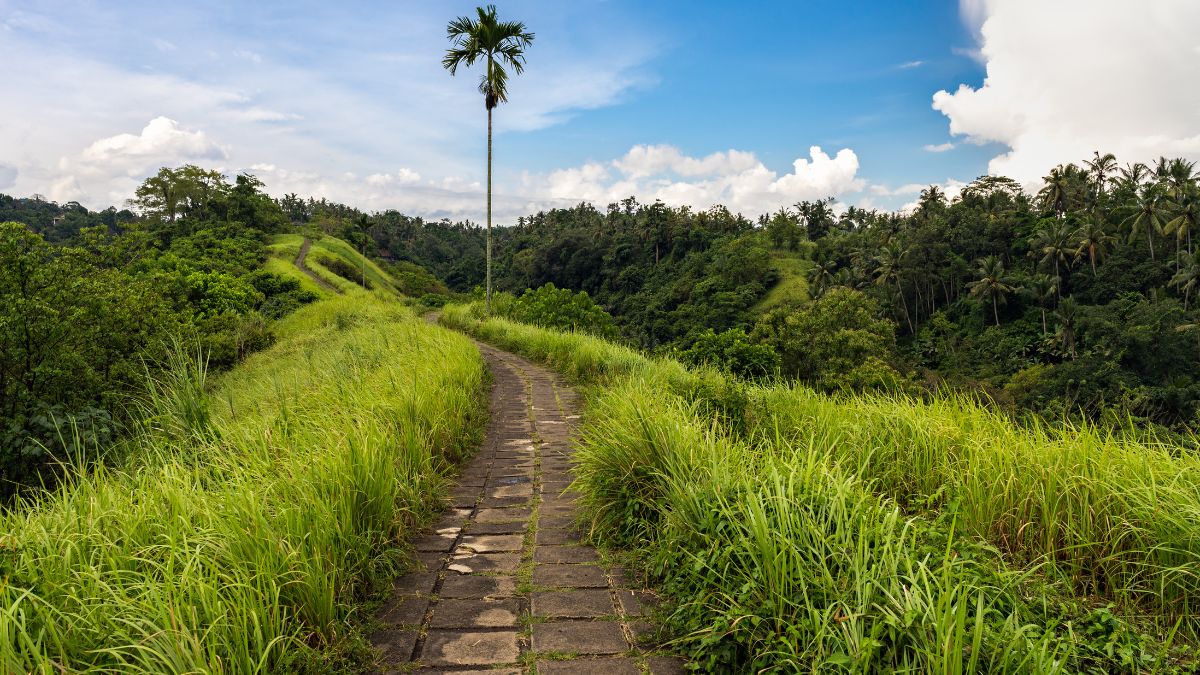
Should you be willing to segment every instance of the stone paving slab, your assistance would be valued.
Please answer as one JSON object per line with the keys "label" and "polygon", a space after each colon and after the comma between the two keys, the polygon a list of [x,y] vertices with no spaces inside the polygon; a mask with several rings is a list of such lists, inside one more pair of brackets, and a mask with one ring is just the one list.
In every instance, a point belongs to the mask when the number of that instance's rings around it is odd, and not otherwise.
{"label": "stone paving slab", "polygon": [[609,584],[607,576],[601,567],[590,565],[541,564],[534,567],[532,579],[535,586],[562,588],[607,588]]}
{"label": "stone paving slab", "polygon": [[537,665],[537,675],[592,675],[596,674],[611,675],[640,675],[641,670],[634,660],[626,658],[579,658],[567,660],[538,660]]}
{"label": "stone paving slab", "polygon": [[486,627],[497,628],[517,626],[519,608],[516,598],[472,598],[443,598],[433,607],[432,618],[429,624],[431,628],[465,628]]}
{"label": "stone paving slab", "polygon": [[541,618],[592,618],[615,615],[616,611],[613,606],[612,597],[607,589],[574,589],[557,591],[537,591],[533,593],[532,602],[533,616]]}
{"label": "stone paving slab", "polygon": [[579,397],[548,371],[516,356],[480,345],[494,377],[487,438],[478,455],[462,468],[457,486],[450,491],[447,511],[412,541],[418,569],[395,580],[392,595],[377,616],[382,628],[369,636],[378,656],[375,666],[381,672],[397,672],[507,675],[589,673],[612,675],[682,672],[682,662],[650,652],[659,639],[657,627],[642,617],[654,603],[654,595],[638,588],[622,567],[604,568],[595,549],[584,544],[577,523],[579,494],[570,491],[573,448],[570,439],[577,425]]}
{"label": "stone paving slab", "polygon": [[533,625],[532,646],[535,652],[554,652],[595,655],[617,654],[623,653],[629,649],[619,623],[611,621],[558,621]]}
{"label": "stone paving slab", "polygon": [[514,631],[498,631],[480,632],[449,630],[430,630],[424,642],[420,660],[424,663],[437,666],[462,665],[466,666],[516,663],[520,656],[519,635]]}
{"label": "stone paving slab", "polygon": [[486,576],[475,574],[457,574],[451,571],[444,581],[440,591],[440,596],[446,598],[476,598],[507,597],[516,595],[516,581],[514,576]]}

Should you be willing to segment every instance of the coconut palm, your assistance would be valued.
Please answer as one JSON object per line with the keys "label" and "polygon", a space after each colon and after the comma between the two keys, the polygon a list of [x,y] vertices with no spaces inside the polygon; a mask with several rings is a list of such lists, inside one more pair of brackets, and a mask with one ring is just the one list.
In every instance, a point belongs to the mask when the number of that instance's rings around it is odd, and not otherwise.
{"label": "coconut palm", "polygon": [[1155,259],[1154,242],[1154,234],[1162,234],[1166,209],[1161,186],[1156,183],[1148,183],[1143,185],[1137,194],[1132,214],[1121,224],[1130,228],[1130,242],[1134,241],[1141,231],[1145,231],[1148,242],[1152,261]]}
{"label": "coconut palm", "polygon": [[366,281],[366,247],[368,242],[371,241],[371,234],[374,224],[366,214],[361,214],[355,222],[356,228],[362,235],[362,243],[360,247],[360,252],[362,260],[361,280],[362,286],[365,290],[367,286]]}
{"label": "coconut palm", "polygon": [[1076,319],[1078,306],[1073,297],[1068,297],[1061,302],[1054,314],[1058,322],[1057,336],[1063,348],[1073,360],[1076,356]]}
{"label": "coconut palm", "polygon": [[1005,270],[1002,262],[997,256],[989,256],[979,261],[977,272],[980,278],[967,284],[972,296],[990,299],[993,309],[995,324],[999,327],[998,304],[1006,304],[1008,295],[1014,290],[1005,277]]}
{"label": "coconut palm", "polygon": [[1068,212],[1078,205],[1080,193],[1086,183],[1087,177],[1075,164],[1058,165],[1049,174],[1043,178],[1045,185],[1039,192],[1037,196],[1043,209],[1054,212],[1057,218],[1062,218]]}
{"label": "coconut palm", "polygon": [[1064,220],[1044,220],[1035,233],[1031,253],[1035,255],[1041,254],[1040,264],[1052,264],[1054,269],[1054,277],[1061,277],[1060,265],[1067,263],[1076,251],[1076,231]]}
{"label": "coconut palm", "polygon": [[1044,274],[1038,274],[1029,280],[1022,288],[1023,293],[1035,301],[1039,305],[1043,330],[1043,334],[1048,333],[1048,328],[1046,315],[1048,302],[1056,297],[1059,291],[1060,279]]}
{"label": "coconut palm", "polygon": [[907,252],[895,243],[890,243],[881,249],[875,259],[876,265],[875,270],[876,284],[880,285],[894,283],[904,312],[905,318],[911,332],[916,334],[907,305],[902,284]]}
{"label": "coconut palm", "polygon": [[1117,167],[1115,156],[1111,153],[1102,154],[1095,150],[1093,159],[1084,162],[1093,181],[1093,186],[1097,195],[1097,201],[1102,200],[1104,195],[1109,175],[1113,173]]}
{"label": "coconut palm", "polygon": [[1192,245],[1192,232],[1200,226],[1200,188],[1193,187],[1183,192],[1181,197],[1177,199],[1177,206],[1175,212],[1175,217],[1164,225],[1164,232],[1169,233],[1175,233],[1178,241],[1186,239],[1187,252],[1190,256],[1193,252]]}
{"label": "coconut palm", "polygon": [[483,95],[488,118],[486,273],[486,309],[490,312],[492,292],[492,165],[493,109],[508,100],[506,66],[519,75],[525,66],[525,52],[535,37],[522,22],[498,21],[495,5],[485,7],[476,7],[477,17],[458,17],[447,25],[447,35],[452,45],[443,58],[443,66],[454,76],[460,65],[469,67],[477,61],[483,61],[487,71],[480,77],[479,91]]}
{"label": "coconut palm", "polygon": [[1096,274],[1096,264],[1098,260],[1102,259],[1111,245],[1115,242],[1115,238],[1107,232],[1100,216],[1096,214],[1077,231],[1077,238],[1076,258],[1081,259],[1086,256],[1089,260],[1094,278]]}
{"label": "coconut palm", "polygon": [[1188,255],[1180,264],[1178,270],[1169,282],[1169,285],[1183,291],[1185,295],[1184,309],[1186,311],[1190,302],[1190,295],[1200,284],[1200,254]]}

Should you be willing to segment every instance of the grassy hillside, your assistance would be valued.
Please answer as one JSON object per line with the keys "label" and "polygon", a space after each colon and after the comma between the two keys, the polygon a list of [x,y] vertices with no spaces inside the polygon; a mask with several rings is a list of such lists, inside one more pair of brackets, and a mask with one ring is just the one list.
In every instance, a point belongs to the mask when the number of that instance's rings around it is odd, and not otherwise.
{"label": "grassy hillside", "polygon": [[[369,290],[379,290],[392,294],[398,294],[395,280],[376,263],[363,257],[355,248],[343,240],[326,235],[310,237],[310,247],[304,264],[332,287],[343,293],[362,289],[361,280],[364,267]],[[293,277],[298,274],[304,278],[305,288],[317,290],[327,295],[330,291],[322,288],[294,265],[305,237],[300,234],[274,235],[268,248],[270,255],[266,268],[270,271]],[[289,266],[290,270],[282,269]]]}
{"label": "grassy hillside", "polygon": [[786,251],[776,249],[771,252],[771,266],[780,274],[780,279],[753,308],[754,313],[764,313],[779,306],[802,304],[810,299],[807,277],[813,264],[806,253]]}
{"label": "grassy hillside", "polygon": [[395,543],[437,508],[444,469],[473,445],[479,428],[484,368],[478,352],[466,338],[427,324],[385,295],[356,293],[321,300],[299,310],[277,324],[278,343],[209,384],[201,366],[184,353],[145,399],[146,424],[127,459],[97,468],[93,474],[73,478],[35,503],[24,503],[0,516],[0,672],[292,672],[313,652],[342,644],[353,604],[404,565]]}
{"label": "grassy hillside", "polygon": [[457,306],[443,313],[443,322],[550,364],[578,380],[592,384],[578,480],[597,540],[631,550],[669,597],[668,617],[696,662],[713,671],[892,672],[1192,672],[1186,645],[1197,643],[1200,590],[1200,462],[1177,449],[1115,440],[1090,429],[1058,431],[1020,429],[972,403],[949,399],[928,403],[878,396],[822,396],[799,386],[751,386],[708,370],[693,370],[585,335],[561,333],[496,319],[480,321]]}

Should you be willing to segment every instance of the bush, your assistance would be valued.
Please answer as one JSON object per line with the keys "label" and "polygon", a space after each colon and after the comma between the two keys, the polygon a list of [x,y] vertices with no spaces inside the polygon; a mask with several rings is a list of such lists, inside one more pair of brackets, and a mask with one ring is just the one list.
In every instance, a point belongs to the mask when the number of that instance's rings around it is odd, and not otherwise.
{"label": "bush", "polygon": [[746,378],[758,378],[773,374],[778,370],[780,362],[778,355],[770,345],[753,343],[743,329],[731,329],[718,334],[709,329],[704,333],[686,350],[681,354],[682,360],[693,365],[710,365],[724,371]]}
{"label": "bush", "polygon": [[565,331],[577,331],[610,338],[616,337],[618,333],[611,316],[594,302],[584,290],[576,293],[568,289],[558,289],[552,284],[546,284],[537,289],[528,289],[512,303],[502,301],[494,304],[495,311],[515,320],[546,328]]}
{"label": "bush", "polygon": [[[355,266],[340,257],[321,256],[318,260],[319,264],[340,277],[360,286],[364,284],[363,269]],[[367,289],[374,289],[374,285],[370,278],[365,278],[365,285]]]}
{"label": "bush", "polygon": [[871,388],[895,390],[904,388],[904,377],[889,364],[895,360],[895,323],[878,317],[879,309],[875,301],[857,290],[838,286],[810,304],[798,309],[783,307],[772,311],[760,319],[753,332],[753,338],[773,348],[780,358],[782,374],[800,378],[826,391],[860,391]]}

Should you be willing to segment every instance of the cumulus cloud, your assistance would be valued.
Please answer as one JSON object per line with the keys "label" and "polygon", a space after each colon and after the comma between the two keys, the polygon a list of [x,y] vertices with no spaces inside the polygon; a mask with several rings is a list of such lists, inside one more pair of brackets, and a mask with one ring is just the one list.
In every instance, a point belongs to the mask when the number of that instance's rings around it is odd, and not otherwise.
{"label": "cumulus cloud", "polygon": [[397,185],[408,185],[418,183],[421,178],[420,174],[410,169],[402,167],[395,174],[373,174],[366,177],[366,182],[370,185],[376,186]]}
{"label": "cumulus cloud", "polygon": [[933,97],[933,108],[948,116],[950,132],[974,143],[999,142],[1009,149],[989,162],[989,172],[1033,185],[1055,164],[1084,159],[1095,150],[1115,153],[1121,161],[1144,161],[1163,155],[1200,159],[1200,89],[1190,84],[1200,80],[1200,4],[1192,0],[1158,0],[1152,3],[1131,3],[1123,0],[961,0],[960,9],[966,23],[977,30],[981,57],[987,65],[987,77],[978,89],[963,83],[955,92],[939,91]]}
{"label": "cumulus cloud", "polygon": [[846,148],[831,156],[817,146],[809,148],[809,158],[796,158],[789,173],[780,174],[768,168],[752,153],[735,150],[715,153],[700,158],[687,156],[676,147],[664,145],[634,147],[620,158],[607,162],[595,162],[538,175],[526,175],[523,183],[526,192],[566,201],[590,201],[597,204],[606,204],[631,196],[648,201],[659,199],[670,205],[687,205],[702,210],[719,203],[751,217],[803,200],[846,195],[862,191],[866,182],[857,176],[859,161],[853,150]]}
{"label": "cumulus cloud", "polygon": [[175,120],[161,116],[153,119],[137,134],[124,133],[95,141],[82,152],[82,159],[94,162],[121,162],[132,158],[144,164],[144,160],[161,161],[207,159],[225,159],[228,153],[220,146],[207,137],[202,131],[189,131],[182,129]]}

